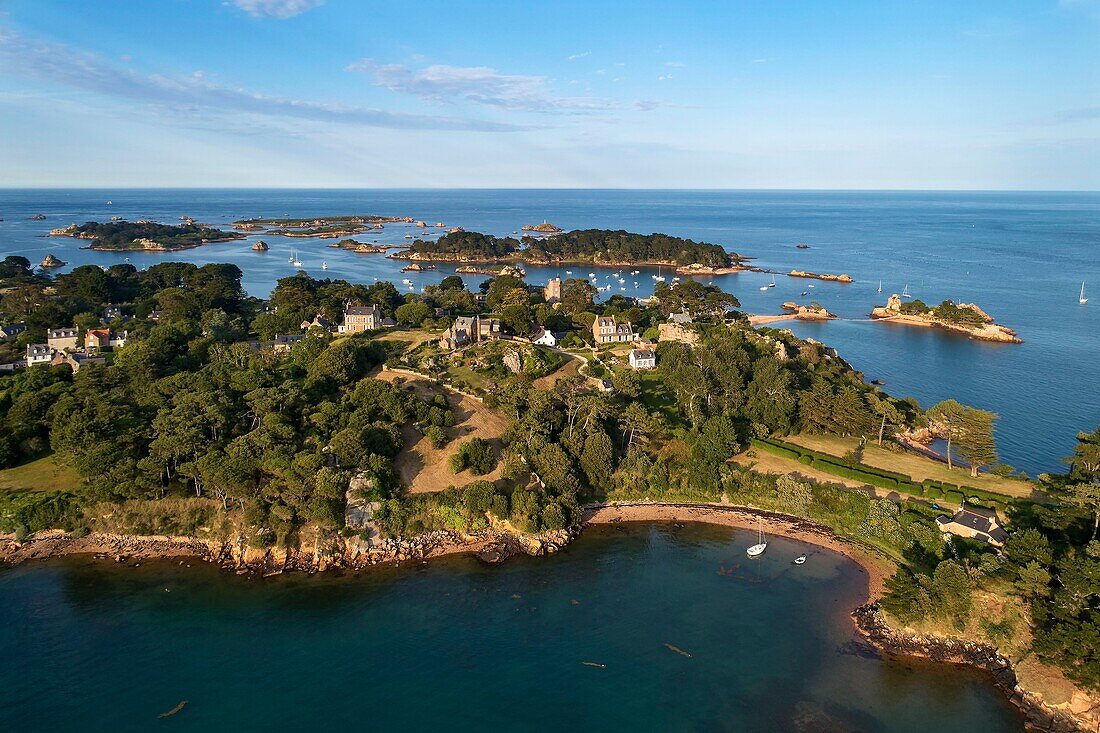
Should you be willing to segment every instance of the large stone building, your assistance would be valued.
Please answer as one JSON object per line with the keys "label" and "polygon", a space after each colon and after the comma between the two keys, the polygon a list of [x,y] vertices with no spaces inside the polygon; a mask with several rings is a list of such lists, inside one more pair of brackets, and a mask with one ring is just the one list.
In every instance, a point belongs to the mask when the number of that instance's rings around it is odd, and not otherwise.
{"label": "large stone building", "polygon": [[547,284],[544,288],[544,298],[547,303],[552,304],[560,303],[561,298],[562,282],[559,276],[549,280]]}
{"label": "large stone building", "polygon": [[47,341],[50,348],[54,350],[61,351],[68,349],[75,350],[79,344],[79,329],[73,327],[68,328],[57,328],[49,329]]}
{"label": "large stone building", "polygon": [[634,334],[630,322],[619,321],[613,316],[599,316],[593,321],[592,332],[596,345],[615,343],[628,343],[634,340]]}
{"label": "large stone building", "polygon": [[440,348],[451,350],[457,349],[475,343],[488,340],[499,340],[502,336],[500,320],[473,315],[457,317],[451,327],[445,331],[439,341]]}
{"label": "large stone building", "polygon": [[343,323],[338,328],[339,333],[346,334],[353,334],[378,329],[382,327],[383,314],[381,309],[378,305],[362,306],[349,306],[345,307]]}

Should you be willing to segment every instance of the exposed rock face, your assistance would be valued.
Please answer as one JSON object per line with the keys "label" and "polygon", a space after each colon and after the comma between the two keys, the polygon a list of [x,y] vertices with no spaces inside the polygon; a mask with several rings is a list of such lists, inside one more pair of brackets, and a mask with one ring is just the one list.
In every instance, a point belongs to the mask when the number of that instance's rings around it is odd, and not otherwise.
{"label": "exposed rock face", "polygon": [[559,233],[563,231],[562,229],[544,220],[541,224],[535,225],[524,225],[522,228],[523,231],[543,233],[544,234],[550,234]]}
{"label": "exposed rock face", "polygon": [[836,318],[836,315],[830,312],[819,304],[813,303],[808,306],[798,304],[792,301],[787,301],[782,304],[781,308],[793,312],[796,318],[804,320],[824,320]]}
{"label": "exposed rock face", "polygon": [[657,341],[662,342],[675,341],[692,345],[697,345],[700,340],[699,334],[695,331],[681,324],[672,322],[663,322],[658,325],[659,336]]}
{"label": "exposed rock face", "polygon": [[936,327],[964,334],[974,339],[1002,343],[1023,343],[1015,331],[1005,326],[994,323],[993,318],[976,304],[958,304],[956,308],[966,308],[976,313],[982,319],[982,323],[973,325],[957,323],[939,318],[931,311],[920,313],[901,313],[902,301],[899,295],[893,293],[888,299],[886,305],[873,308],[870,314],[871,319],[889,319],[894,322],[920,326]]}
{"label": "exposed rock face", "polygon": [[522,361],[522,357],[519,351],[514,349],[509,349],[504,352],[502,360],[505,366],[513,373],[517,374],[521,372],[523,367]]}
{"label": "exposed rock face", "polygon": [[1019,687],[1011,663],[994,648],[982,644],[953,639],[911,633],[892,628],[885,620],[877,602],[858,607],[852,614],[856,627],[873,646],[890,656],[926,658],[937,662],[967,665],[989,672],[998,686],[1008,695],[1010,701],[1025,714],[1027,729],[1057,733],[1075,733],[1092,729],[1093,721],[1086,721],[1083,716],[1074,716],[1050,706],[1037,696]]}
{"label": "exposed rock face", "polygon": [[268,251],[269,247],[267,243],[261,240],[252,245],[251,249],[254,251],[263,252]]}
{"label": "exposed rock face", "polygon": [[40,264],[41,269],[49,269],[64,266],[66,263],[55,256],[52,254],[47,254]]}

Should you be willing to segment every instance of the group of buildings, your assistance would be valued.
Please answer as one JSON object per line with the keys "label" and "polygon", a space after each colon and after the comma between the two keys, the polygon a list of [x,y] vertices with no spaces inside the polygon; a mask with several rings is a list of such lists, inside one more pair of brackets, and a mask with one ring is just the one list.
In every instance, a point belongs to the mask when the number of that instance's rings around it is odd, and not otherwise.
{"label": "group of buildings", "polygon": [[[74,326],[47,329],[47,342],[27,344],[24,360],[0,366],[9,371],[16,368],[43,365],[69,365],[74,372],[87,365],[105,362],[103,351],[124,346],[130,336],[127,330],[116,331],[106,325],[112,322],[124,319],[119,306],[108,306],[102,315],[101,326],[82,330]],[[15,322],[0,326],[0,340],[13,340],[28,330],[25,323]]]}

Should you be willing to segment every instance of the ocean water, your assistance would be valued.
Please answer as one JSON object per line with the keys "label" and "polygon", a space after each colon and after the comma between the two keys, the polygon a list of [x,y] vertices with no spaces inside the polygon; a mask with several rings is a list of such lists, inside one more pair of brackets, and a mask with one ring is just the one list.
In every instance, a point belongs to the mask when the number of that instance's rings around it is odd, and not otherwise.
{"label": "ocean water", "polygon": [[[81,250],[79,240],[43,236],[53,227],[118,215],[130,219],[145,217],[171,223],[184,214],[218,226],[248,216],[367,214],[404,215],[504,235],[545,219],[565,228],[619,228],[646,233],[657,231],[718,243],[782,274],[793,268],[850,274],[856,281],[848,285],[776,276],[777,288],[759,290],[772,276],[748,273],[713,278],[713,282],[736,294],[750,313],[778,313],[782,301],[816,299],[845,320],[826,323],[785,323],[780,326],[829,343],[870,379],[884,379],[891,394],[914,396],[927,406],[948,396],[1000,414],[997,435],[1002,460],[1030,473],[1063,470],[1062,458],[1072,452],[1075,434],[1100,423],[1100,193],[472,190],[287,191],[281,190],[0,190],[0,255],[21,254],[37,262],[50,251],[73,266],[90,263],[109,265],[127,259],[141,268],[159,261],[234,262],[244,270],[244,284],[254,295],[265,296],[279,279],[295,272],[288,260],[295,252],[310,274],[360,281],[411,279],[414,291],[451,273],[448,268],[419,274],[400,274],[399,262],[327,248],[325,240],[262,236],[170,254],[123,254]],[[977,303],[1025,339],[1022,345],[987,344],[939,331],[868,322],[870,308],[907,287],[914,296],[935,304],[946,298]],[[613,284],[613,293],[648,296],[654,283],[648,270],[620,285],[604,270],[591,270],[602,283]],[[391,226],[364,241],[402,243],[410,228]],[[531,267],[528,281],[541,282],[564,271]],[[254,254],[248,246],[259,237],[270,243],[270,252]],[[1091,304],[1076,302],[1082,281],[1093,294]],[[43,222],[28,219],[36,211],[47,215]]]}
{"label": "ocean water", "polygon": [[[564,552],[545,558],[518,558],[492,568],[467,557],[367,572],[355,577],[303,576],[248,580],[199,563],[189,568],[168,560],[133,569],[83,558],[0,569],[0,657],[6,661],[0,693],[0,726],[7,730],[174,731],[426,730],[477,731],[599,730],[916,733],[1021,732],[1022,721],[984,674],[929,663],[884,661],[859,642],[847,614],[866,594],[866,574],[840,554],[773,537],[764,557],[751,561],[744,554],[755,533],[700,525],[638,525],[590,529]],[[156,718],[183,700],[187,708],[167,721]],[[790,562],[802,551],[811,555],[803,567]]]}

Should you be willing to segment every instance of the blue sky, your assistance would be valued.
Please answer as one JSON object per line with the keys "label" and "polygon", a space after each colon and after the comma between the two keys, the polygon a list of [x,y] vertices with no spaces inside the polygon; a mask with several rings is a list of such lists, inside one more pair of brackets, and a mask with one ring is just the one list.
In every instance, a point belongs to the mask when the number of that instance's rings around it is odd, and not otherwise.
{"label": "blue sky", "polygon": [[567,187],[728,188],[1100,189],[1100,0],[868,2],[614,2],[565,0],[553,3],[332,0],[0,0],[0,186]]}

